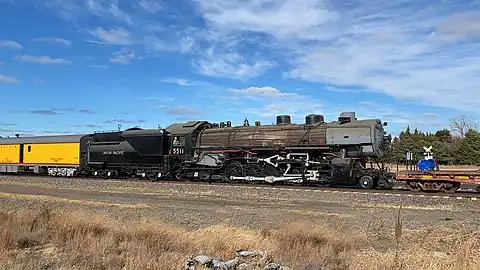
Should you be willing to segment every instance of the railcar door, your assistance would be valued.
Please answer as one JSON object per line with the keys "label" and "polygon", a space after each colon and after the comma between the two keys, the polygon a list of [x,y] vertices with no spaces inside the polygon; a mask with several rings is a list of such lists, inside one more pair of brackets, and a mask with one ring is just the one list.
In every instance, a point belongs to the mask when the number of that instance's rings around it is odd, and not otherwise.
{"label": "railcar door", "polygon": [[19,150],[20,148],[19,159],[19,163],[22,164],[23,164],[24,158],[24,144],[20,144]]}

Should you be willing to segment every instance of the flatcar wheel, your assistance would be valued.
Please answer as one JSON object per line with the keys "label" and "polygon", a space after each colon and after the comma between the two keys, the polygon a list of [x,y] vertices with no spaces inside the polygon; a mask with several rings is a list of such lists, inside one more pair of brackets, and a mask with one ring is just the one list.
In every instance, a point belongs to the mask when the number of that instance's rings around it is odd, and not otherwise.
{"label": "flatcar wheel", "polygon": [[411,181],[407,182],[407,186],[409,190],[414,191],[419,191],[421,190],[421,186],[416,182],[409,182]]}
{"label": "flatcar wheel", "polygon": [[372,177],[368,175],[364,175],[359,179],[358,186],[363,189],[369,189],[373,188],[374,182],[374,181]]}
{"label": "flatcar wheel", "polygon": [[450,182],[452,183],[448,183],[444,184],[444,186],[443,191],[447,193],[454,193],[460,189],[461,185],[460,183],[456,182]]}

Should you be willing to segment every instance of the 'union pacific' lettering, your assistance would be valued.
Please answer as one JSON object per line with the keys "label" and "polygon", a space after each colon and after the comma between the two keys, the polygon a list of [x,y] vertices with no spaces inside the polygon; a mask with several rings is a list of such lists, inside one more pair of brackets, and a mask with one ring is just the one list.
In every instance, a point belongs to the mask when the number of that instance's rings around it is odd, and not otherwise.
{"label": "'union pacific' lettering", "polygon": [[105,155],[124,155],[124,151],[103,151],[102,154]]}

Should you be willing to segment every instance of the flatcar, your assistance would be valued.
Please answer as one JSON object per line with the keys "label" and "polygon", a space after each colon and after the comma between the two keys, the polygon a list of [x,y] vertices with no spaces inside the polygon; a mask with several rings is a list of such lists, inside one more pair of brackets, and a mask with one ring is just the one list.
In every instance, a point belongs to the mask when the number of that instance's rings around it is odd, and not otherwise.
{"label": "flatcar", "polygon": [[453,193],[459,190],[462,186],[473,186],[478,191],[480,191],[480,170],[440,170],[439,164],[433,156],[432,146],[428,147],[423,147],[425,151],[424,153],[425,157],[419,160],[415,169],[409,169],[396,172],[395,177],[396,181],[405,183],[407,188],[413,191],[436,192],[440,191],[442,192]]}

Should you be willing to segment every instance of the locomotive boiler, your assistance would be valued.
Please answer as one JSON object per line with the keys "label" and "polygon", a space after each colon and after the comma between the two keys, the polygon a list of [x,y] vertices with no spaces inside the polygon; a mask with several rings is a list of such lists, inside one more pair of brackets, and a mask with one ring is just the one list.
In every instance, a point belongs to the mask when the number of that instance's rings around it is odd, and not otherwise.
{"label": "locomotive boiler", "polygon": [[362,120],[357,120],[354,113],[350,112],[341,114],[337,121],[325,123],[323,115],[307,115],[304,124],[292,124],[290,115],[278,115],[276,125],[262,125],[258,121],[251,127],[247,119],[243,126],[233,127],[227,127],[221,122],[219,128],[213,128],[202,130],[196,142],[196,148],[223,147],[243,147],[264,154],[273,154],[280,150],[286,151],[319,153],[328,151],[339,153],[342,148],[346,151],[347,156],[379,157],[384,155],[385,151],[388,146],[390,139],[385,133],[382,122],[376,119]]}

